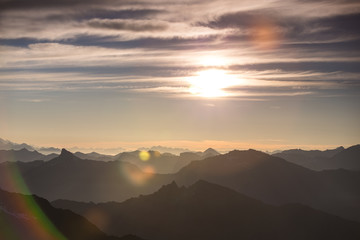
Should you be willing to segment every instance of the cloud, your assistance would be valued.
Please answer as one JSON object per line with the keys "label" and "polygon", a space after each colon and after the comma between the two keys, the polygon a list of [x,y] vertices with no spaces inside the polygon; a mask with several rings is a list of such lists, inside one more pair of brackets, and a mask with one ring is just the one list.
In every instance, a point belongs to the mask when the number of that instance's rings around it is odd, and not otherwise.
{"label": "cloud", "polygon": [[360,21],[360,13],[355,13],[343,15],[338,15],[322,17],[307,17],[281,15],[281,13],[269,10],[258,10],[254,11],[249,11],[230,13],[224,14],[206,22],[197,22],[201,26],[217,29],[239,29],[238,36],[250,36],[254,34],[258,31],[262,31],[264,35],[267,31],[271,31],[283,38],[294,40],[294,39],[303,41],[308,40],[314,41],[317,40],[327,41],[335,39],[348,38],[347,40],[360,38],[360,31],[358,27],[355,23]]}
{"label": "cloud", "polygon": [[[40,0],[29,1],[21,0],[0,1],[1,31],[0,45],[3,58],[0,59],[0,84],[7,89],[58,89],[73,90],[90,89],[132,91],[158,92],[163,93],[169,92],[173,95],[182,93],[184,85],[176,85],[177,79],[183,79],[211,66],[205,66],[204,62],[212,62],[216,59],[219,65],[212,66],[227,71],[231,74],[248,79],[250,83],[248,91],[257,94],[258,86],[279,85],[309,87],[321,83],[326,87],[336,87],[344,89],[358,88],[359,68],[360,34],[356,23],[360,21],[360,13],[353,7],[340,1],[304,2],[294,7],[294,0],[291,4],[278,1],[270,4],[265,1],[254,5],[249,1],[194,1],[178,2],[158,0],[129,1],[73,0],[48,1]],[[303,90],[299,92],[314,93],[317,89]],[[263,42],[274,42],[268,46]],[[235,88],[231,91],[241,91]]]}
{"label": "cloud", "polygon": [[163,31],[167,29],[168,28],[167,24],[162,22],[142,21],[129,21],[114,19],[91,19],[86,23],[90,26],[96,28],[102,28],[116,30],[122,30],[138,32],[142,32],[146,31],[148,32],[159,31]]}
{"label": "cloud", "polygon": [[[113,1],[107,0],[34,0],[30,1],[26,0],[3,0],[1,1],[0,2],[0,7],[1,11],[10,10],[23,10],[27,9],[50,8],[69,7],[90,6],[108,4],[112,2],[113,3],[128,3],[131,1],[117,0]],[[136,3],[135,0],[134,3]]]}
{"label": "cloud", "polygon": [[95,19],[151,19],[162,13],[167,12],[164,10],[147,8],[141,9],[115,9],[89,8],[91,9],[72,11],[68,11],[64,13],[50,13],[45,19],[48,21],[60,21],[60,22],[73,20],[78,21],[88,20]]}
{"label": "cloud", "polygon": [[349,61],[324,61],[310,62],[306,61],[296,62],[279,62],[273,61],[275,62],[264,63],[250,64],[234,65],[229,67],[230,69],[235,70],[240,70],[244,71],[251,70],[263,71],[270,70],[280,70],[286,72],[306,71],[325,72],[339,72],[360,73],[360,61],[347,62]]}

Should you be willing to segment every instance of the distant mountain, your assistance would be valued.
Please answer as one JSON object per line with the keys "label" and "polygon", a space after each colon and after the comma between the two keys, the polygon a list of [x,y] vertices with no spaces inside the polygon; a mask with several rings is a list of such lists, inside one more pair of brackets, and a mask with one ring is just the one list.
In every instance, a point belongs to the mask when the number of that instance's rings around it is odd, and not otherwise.
{"label": "distant mountain", "polygon": [[329,161],[329,165],[332,169],[341,168],[345,169],[352,170],[360,171],[360,145],[355,145],[335,154]]}
{"label": "distant mountain", "polygon": [[190,185],[201,179],[225,186],[252,197],[266,202],[272,204],[301,203],[333,214],[360,221],[360,172],[340,171],[341,170],[319,172],[313,171],[286,161],[283,159],[253,150],[246,151],[233,151],[226,154],[208,158],[200,161],[193,161],[174,175],[173,179],[178,183],[182,185]]}
{"label": "distant mountain", "polygon": [[18,150],[0,150],[0,162],[11,161],[17,161],[28,162],[36,160],[45,160],[43,161],[49,160],[57,156],[57,154],[53,154],[45,155],[38,152],[34,150],[35,151],[30,151],[25,148]]}
{"label": "distant mountain", "polygon": [[31,146],[25,143],[20,144],[16,143],[0,138],[0,150],[19,150],[24,148],[30,151],[36,150]]}
{"label": "distant mountain", "polygon": [[117,155],[115,157],[117,160],[131,163],[137,166],[144,171],[152,171],[158,173],[173,173],[177,171],[182,167],[189,163],[192,160],[196,160],[200,159],[198,156],[194,159],[187,159],[168,153],[161,153],[157,151],[145,151],[148,155],[148,159],[144,160],[140,159],[140,153],[143,152],[138,150],[131,152],[124,152]]}
{"label": "distant mountain", "polygon": [[34,151],[35,150],[46,155],[49,154],[55,153],[56,154],[60,153],[61,149],[52,147],[35,147],[25,143],[21,143],[21,144],[16,143],[0,138],[0,150],[20,150],[25,148],[26,149],[30,151]]}
{"label": "distant mountain", "polygon": [[78,157],[78,158],[91,160],[102,161],[110,161],[114,160],[114,157],[110,155],[98,154],[100,153],[93,152],[89,153],[75,152],[74,155]]}
{"label": "distant mountain", "polygon": [[141,151],[125,152],[119,154],[114,157],[114,159],[134,164],[140,168],[144,171],[153,171],[156,173],[168,174],[169,173],[174,173],[178,171],[183,167],[190,163],[191,161],[203,159],[207,157],[219,155],[217,151],[211,148],[210,148],[203,152],[186,152],[182,153],[178,156],[170,153],[161,153],[158,151],[146,151],[149,155],[149,159],[145,160],[145,161],[140,158]]}
{"label": "distant mountain", "polygon": [[161,153],[170,153],[176,155],[178,155],[183,152],[187,152],[191,150],[183,148],[175,148],[163,146],[158,145],[160,146],[153,146],[149,148],[140,148],[137,150],[142,151],[157,151]]}
{"label": "distant mountain", "polygon": [[36,149],[38,150],[38,151],[42,153],[47,153],[45,154],[54,153],[59,154],[61,151],[61,149],[53,147],[41,147]]}
{"label": "distant mountain", "polygon": [[11,193],[1,190],[0,191],[0,239],[15,239],[38,240],[42,239],[57,240],[67,239],[72,240],[120,240],[123,238],[111,237],[106,235],[102,232],[94,225],[84,218],[68,210],[58,209],[54,208],[47,200],[34,196]]}
{"label": "distant mountain", "polygon": [[205,158],[216,156],[221,154],[220,153],[216,151],[216,150],[212,148],[209,148],[202,153],[200,153],[204,159]]}
{"label": "distant mountain", "polygon": [[331,150],[322,151],[316,150],[306,151],[299,149],[288,150],[278,153],[272,155],[274,156],[281,157],[288,161],[314,170],[337,169],[343,168],[344,169],[351,170],[360,171],[360,145],[356,145],[345,149],[341,147]]}
{"label": "distant mountain", "polygon": [[[143,150],[143,151],[138,150],[130,152],[122,152],[114,156],[100,154],[95,152],[90,153],[86,154],[79,152],[74,153],[74,155],[82,159],[94,160],[99,161],[110,161],[117,160],[131,163],[139,167],[141,170],[164,174],[174,173],[178,171],[183,167],[190,163],[191,161],[203,159],[207,157],[219,155],[217,151],[211,148],[210,148],[203,152],[184,152],[179,155],[175,155],[171,153],[166,152],[162,153],[160,151],[152,150],[147,151]],[[145,160],[140,158],[140,153],[145,151],[149,158]]]}
{"label": "distant mountain", "polygon": [[270,204],[300,203],[343,217],[360,221],[360,172],[355,172],[344,170],[336,170],[316,172],[267,154],[253,150],[243,151],[235,151],[201,160],[193,161],[175,174],[154,174],[142,171],[136,165],[123,161],[114,161],[106,162],[80,159],[64,149],[60,156],[47,162],[13,163],[6,163],[0,164],[0,186],[16,192],[16,188],[11,188],[11,183],[17,182],[20,178],[18,171],[32,192],[45,197],[50,200],[63,199],[100,202],[109,201],[123,201],[129,198],[152,193],[162,186],[174,180],[179,184],[189,186],[201,179],[227,187]]}
{"label": "distant mountain", "polygon": [[81,159],[64,149],[59,156],[49,161],[43,162],[31,162],[27,164],[23,163],[19,164],[9,163],[0,164],[0,187],[7,190],[15,192],[19,190],[11,184],[20,177],[18,171],[32,193],[43,196],[47,199],[52,200],[62,198],[83,201],[105,201],[114,200],[121,201],[140,194],[150,193],[156,190],[162,183],[167,182],[167,175],[157,175],[143,172],[136,166],[130,163],[118,161],[113,161],[107,162]]}
{"label": "distant mountain", "polygon": [[[63,200],[55,201],[51,204],[60,208],[69,209],[87,217],[101,226],[102,230],[110,234],[120,236],[131,233],[148,239],[171,240],[197,240],[201,239],[212,240],[224,239],[231,240],[240,239],[244,240],[251,239],[275,239],[279,240],[298,239],[328,239],[360,239],[360,223],[352,222],[297,204],[293,204],[277,207],[265,204],[257,200],[248,197],[229,189],[203,181],[199,181],[188,187],[178,187],[175,182],[165,186],[153,194],[131,199],[121,203],[114,202],[97,204],[91,203],[82,203]],[[101,213],[106,222],[99,222],[99,218],[91,214],[93,212]]]}

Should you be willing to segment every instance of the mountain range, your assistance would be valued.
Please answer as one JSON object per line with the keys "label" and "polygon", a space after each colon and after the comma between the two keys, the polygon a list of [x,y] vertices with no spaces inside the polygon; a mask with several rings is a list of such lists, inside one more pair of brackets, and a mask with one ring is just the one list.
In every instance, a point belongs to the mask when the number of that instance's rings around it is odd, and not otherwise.
{"label": "mountain range", "polygon": [[0,150],[0,164],[1,162],[10,161],[17,161],[28,162],[38,160],[42,160],[46,161],[54,158],[59,155],[54,153],[47,155],[42,154],[35,150],[31,151],[25,148],[21,148],[23,149],[15,150],[14,149],[8,150]]}
{"label": "mountain range", "polygon": [[8,190],[14,191],[18,190],[10,185],[12,176],[9,172],[20,172],[23,179],[31,191],[50,200],[63,199],[100,202],[111,201],[121,201],[144,194],[151,194],[163,185],[175,181],[179,184],[187,186],[191,185],[199,180],[203,180],[221,185],[267,203],[274,204],[300,203],[346,218],[360,221],[360,172],[344,170],[330,170],[318,172],[296,165],[278,157],[272,156],[255,150],[239,151],[233,151],[226,154],[215,156],[200,160],[193,161],[175,174],[157,174],[143,171],[135,165],[127,162],[117,160],[108,162],[80,159],[64,149],[59,156],[49,161],[38,161],[18,164],[9,162],[0,164],[0,186]]}
{"label": "mountain range", "polygon": [[286,160],[313,170],[337,169],[341,168],[345,169],[350,170],[360,171],[360,145],[355,145],[345,149],[342,147],[330,150],[323,151],[315,150],[307,151],[299,149],[295,149],[283,151],[272,155],[275,156],[280,157]]}
{"label": "mountain range", "polygon": [[289,239],[296,240],[305,239],[309,240],[314,239],[360,239],[360,223],[345,220],[299,204],[291,204],[280,206],[272,206],[246,196],[227,188],[201,180],[187,187],[178,187],[175,181],[152,194],[130,199],[121,203],[111,202],[98,204],[75,202],[67,200],[58,200],[51,203],[58,208],[69,209],[88,218],[95,223],[106,233],[119,236],[131,233],[147,239],[168,240],[166,239],[181,240],[185,239],[190,240],[203,239],[212,240],[225,239],[229,240],[236,239],[255,239],[259,240],[266,239]]}
{"label": "mountain range", "polygon": [[58,153],[62,150],[57,148],[51,147],[35,147],[25,143],[20,143],[22,144],[11,142],[11,141],[0,138],[0,150],[20,150],[24,148],[30,151],[38,150],[38,151],[50,154],[51,153]]}
{"label": "mountain range", "polygon": [[[139,167],[141,170],[154,172],[157,173],[174,173],[178,171],[183,167],[190,163],[191,161],[203,159],[207,157],[219,155],[219,153],[211,147],[203,152],[184,152],[179,155],[175,155],[170,153],[161,153],[157,151],[145,151],[149,154],[149,158],[144,161],[139,156],[141,152],[140,150],[129,152],[122,152],[114,156],[110,155],[101,154],[94,152],[89,153],[75,152],[74,156],[84,160],[107,161],[112,161],[117,160],[132,163]],[[59,155],[54,153],[45,155],[35,150],[30,150],[23,148],[19,150],[10,149],[12,150],[0,150],[0,163],[8,161],[11,162],[15,161],[22,162],[27,162],[39,160],[47,161],[53,159]]]}
{"label": "mountain range", "polygon": [[170,173],[174,173],[178,171],[183,167],[195,160],[200,160],[208,157],[220,155],[217,151],[211,148],[209,148],[203,152],[184,152],[179,155],[180,156],[169,153],[161,153],[158,151],[147,151],[149,159],[145,161],[139,157],[141,151],[125,152],[119,154],[113,157],[116,160],[127,162],[131,163],[137,166],[144,171],[148,171],[150,166],[151,170],[156,173],[161,173],[165,174]]}

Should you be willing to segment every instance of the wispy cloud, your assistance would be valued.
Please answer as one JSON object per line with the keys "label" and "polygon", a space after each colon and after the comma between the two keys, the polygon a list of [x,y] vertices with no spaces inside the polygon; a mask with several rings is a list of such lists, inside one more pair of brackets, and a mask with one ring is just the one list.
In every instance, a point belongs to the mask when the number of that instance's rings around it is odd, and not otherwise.
{"label": "wispy cloud", "polygon": [[[221,68],[236,77],[247,79],[246,84],[235,86],[230,90],[234,96],[243,96],[254,97],[330,94],[326,91],[337,89],[339,93],[359,88],[359,75],[360,31],[356,23],[360,21],[359,3],[355,1],[259,1],[255,4],[251,1],[188,1],[184,2],[164,1],[138,1],[118,0],[114,1],[86,0],[35,1],[12,0],[0,2],[1,31],[0,46],[2,57],[0,61],[0,84],[3,89],[14,90],[55,89],[61,91],[76,91],[92,89],[112,90],[117,89],[126,92],[136,92],[157,93],[162,96],[183,97],[187,92],[188,83],[187,78],[206,68]],[[293,89],[303,87],[301,91]],[[259,91],[260,86],[265,88]]]}

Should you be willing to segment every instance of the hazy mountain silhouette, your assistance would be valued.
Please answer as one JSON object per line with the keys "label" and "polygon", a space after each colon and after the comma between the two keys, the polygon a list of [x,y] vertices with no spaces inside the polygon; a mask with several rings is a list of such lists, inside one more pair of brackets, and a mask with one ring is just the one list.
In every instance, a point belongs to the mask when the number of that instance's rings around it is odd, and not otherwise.
{"label": "hazy mountain silhouette", "polygon": [[57,154],[53,154],[45,155],[38,152],[34,150],[35,151],[30,151],[25,148],[23,148],[19,150],[0,150],[0,162],[11,161],[18,161],[27,162],[37,160],[49,160],[57,156]]}
{"label": "hazy mountain silhouette", "polygon": [[[110,161],[117,160],[131,163],[137,166],[144,171],[152,171],[156,173],[168,174],[169,173],[174,173],[178,171],[183,167],[190,163],[191,161],[203,159],[207,157],[219,155],[217,151],[211,148],[210,148],[202,152],[184,152],[179,155],[175,155],[171,153],[166,152],[162,153],[156,150],[146,150],[149,154],[149,159],[143,160],[139,156],[142,151],[138,150],[130,152],[122,152],[114,156],[100,154],[95,152],[89,153],[87,154],[79,152],[74,153],[74,155],[82,159],[101,161]],[[159,148],[164,150],[168,148],[157,146],[159,147],[151,147],[155,149]]]}
{"label": "hazy mountain silhouette", "polygon": [[42,231],[45,229],[50,229],[48,224],[49,222],[39,215],[34,215],[34,212],[38,212],[34,206],[37,205],[55,227],[66,239],[73,240],[119,240],[123,238],[114,237],[110,237],[101,232],[98,228],[83,217],[68,210],[57,209],[50,205],[48,201],[40,197],[7,192],[0,189],[0,239],[21,239],[32,240],[49,239],[58,240],[53,230],[47,233]]}
{"label": "hazy mountain silhouette", "polygon": [[157,145],[159,146],[153,146],[149,148],[140,148],[137,150],[144,151],[157,151],[161,153],[170,153],[176,155],[178,155],[183,152],[187,152],[191,150],[184,148],[175,148],[163,146]]}
{"label": "hazy mountain silhouette", "polygon": [[[46,162],[36,162],[16,164],[12,163],[6,163],[0,164],[0,184],[4,189],[10,183],[5,176],[11,169],[18,168],[30,189],[34,193],[45,197],[50,200],[61,199],[67,199],[81,201],[121,201],[143,194],[149,194],[155,191],[161,186],[174,180],[182,185],[190,185],[201,179],[234,189],[251,197],[273,204],[300,203],[334,214],[350,219],[360,220],[360,172],[354,172],[343,170],[337,170],[316,172],[267,154],[253,150],[243,151],[233,151],[229,153],[192,162],[175,174],[157,174],[145,173],[133,164],[121,161],[114,161],[106,162],[80,159],[64,149],[60,156]],[[12,188],[6,188],[12,191],[17,190]]]}
{"label": "hazy mountain silhouette", "polygon": [[139,155],[141,151],[137,150],[132,152],[124,152],[114,156],[114,159],[134,164],[143,170],[148,171],[150,166],[150,169],[157,173],[161,173],[165,174],[170,173],[174,173],[178,171],[183,167],[190,163],[191,161],[204,159],[206,157],[219,155],[219,153],[213,149],[210,148],[203,152],[196,152],[182,153],[178,156],[170,153],[161,153],[158,151],[151,151],[153,150],[148,151],[149,155],[149,159],[145,161],[140,158]]}
{"label": "hazy mountain silhouette", "polygon": [[170,239],[174,240],[225,239],[229,240],[234,239],[279,239],[308,239],[360,239],[360,223],[352,222],[297,204],[292,204],[278,207],[265,204],[257,200],[250,198],[230,189],[203,181],[199,181],[188,187],[178,187],[175,182],[165,186],[153,194],[130,199],[122,203],[113,202],[96,204],[92,203],[82,203],[63,200],[53,201],[54,206],[72,210],[89,218],[96,223],[100,218],[91,217],[91,212],[101,213],[107,224],[98,223],[105,232],[119,236],[130,233],[149,239],[165,240]]}
{"label": "hazy mountain silhouette", "polygon": [[274,156],[281,157],[288,161],[314,170],[337,169],[343,168],[344,169],[351,170],[360,171],[360,145],[356,145],[345,149],[341,147],[331,150],[322,151],[316,150],[306,151],[299,149],[288,150],[278,153],[272,155]]}
{"label": "hazy mountain silhouette", "polygon": [[174,175],[174,180],[182,185],[189,185],[201,179],[222,185],[233,189],[239,192],[271,204],[300,203],[311,206],[315,208],[348,218],[355,219],[360,221],[360,172],[352,172],[343,170],[316,172],[289,162],[277,157],[253,150],[246,151],[233,151],[226,154],[213,157],[198,161],[194,161]]}
{"label": "hazy mountain silhouette", "polygon": [[52,147],[42,147],[38,148],[25,143],[21,143],[21,144],[16,143],[0,138],[0,150],[20,150],[24,148],[30,151],[32,151],[36,150],[42,153],[50,153],[48,154],[55,153],[59,153],[60,151],[60,149]]}
{"label": "hazy mountain silhouette", "polygon": [[360,171],[360,145],[354,145],[336,154],[329,160],[330,164],[330,167],[334,169],[337,168],[341,168],[345,169],[352,170]]}
{"label": "hazy mountain silhouette", "polygon": [[110,161],[114,160],[114,157],[110,155],[101,154],[94,152],[89,153],[75,152],[74,155],[79,158],[84,159],[100,161]]}
{"label": "hazy mountain silhouette", "polygon": [[220,153],[216,151],[216,150],[212,148],[210,148],[206,149],[202,154],[202,157],[205,158],[215,156],[220,155]]}
{"label": "hazy mountain silhouette", "polygon": [[169,181],[163,179],[167,176],[157,175],[153,178],[152,174],[143,172],[136,166],[130,163],[119,161],[113,161],[107,162],[81,159],[64,149],[59,156],[49,161],[43,162],[39,161],[35,162],[17,164],[11,163],[6,163],[0,164],[1,181],[0,186],[4,189],[11,191],[17,191],[17,189],[8,185],[9,172],[12,173],[18,170],[32,193],[43,196],[47,199],[52,200],[62,198],[83,201],[106,201],[113,200],[122,201],[131,197],[136,196],[142,193],[150,193],[156,190],[158,186]]}
{"label": "hazy mountain silhouette", "polygon": [[0,138],[0,150],[19,150],[25,148],[31,151],[35,150],[34,147],[31,146],[25,143],[20,144],[16,143]]}

